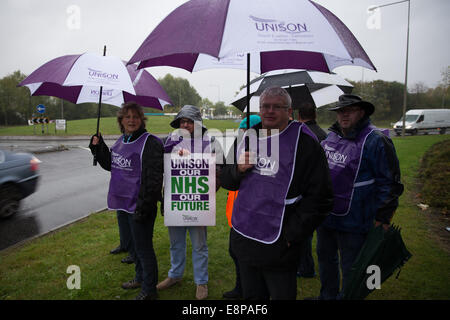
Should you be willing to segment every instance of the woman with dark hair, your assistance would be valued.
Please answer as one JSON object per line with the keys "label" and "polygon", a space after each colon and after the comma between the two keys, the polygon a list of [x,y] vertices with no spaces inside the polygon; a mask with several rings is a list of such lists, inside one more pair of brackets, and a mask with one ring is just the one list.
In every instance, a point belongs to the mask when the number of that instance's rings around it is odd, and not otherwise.
{"label": "woman with dark hair", "polygon": [[161,201],[161,195],[163,176],[163,146],[161,140],[155,136],[148,133],[145,128],[145,117],[141,107],[135,103],[126,103],[118,112],[117,119],[120,129],[123,134],[109,150],[101,136],[94,135],[91,140],[90,147],[92,153],[97,152],[97,159],[103,169],[111,171],[111,177],[108,195],[108,209],[117,210],[120,234],[130,238],[128,251],[135,253],[135,268],[136,274],[135,278],[122,284],[123,289],[135,289],[140,287],[141,291],[135,299],[140,300],[157,299],[156,287],[158,276],[157,261],[153,246],[153,229],[157,211],[157,201]]}
{"label": "woman with dark hair", "polygon": [[[134,263],[136,259],[130,226],[128,222],[128,212],[121,210],[117,210],[117,217],[119,229],[119,234],[120,242],[119,246],[109,252],[112,254],[117,254],[123,252],[127,252],[130,254],[121,260],[120,262],[129,264]],[[126,133],[124,124],[121,124],[123,120],[127,115],[130,110],[134,110],[137,116],[141,121],[144,129],[145,127],[145,122],[147,119],[144,114],[141,108],[134,104],[128,104],[123,106],[117,113],[117,120],[121,133],[125,134]],[[110,171],[110,167],[109,165],[110,161],[109,149],[106,147],[103,153],[106,157],[107,162],[107,166],[106,170]],[[126,137],[127,140],[131,139],[131,135]],[[136,132],[135,136],[139,136]],[[130,126],[126,129],[129,130]]]}

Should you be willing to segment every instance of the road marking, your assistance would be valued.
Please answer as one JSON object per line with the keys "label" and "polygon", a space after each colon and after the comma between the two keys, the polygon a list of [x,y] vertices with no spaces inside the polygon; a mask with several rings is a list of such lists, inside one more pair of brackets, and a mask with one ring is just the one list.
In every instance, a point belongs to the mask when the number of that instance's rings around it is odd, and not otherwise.
{"label": "road marking", "polygon": [[78,146],[78,148],[83,149],[89,151],[91,151],[90,148],[86,147]]}

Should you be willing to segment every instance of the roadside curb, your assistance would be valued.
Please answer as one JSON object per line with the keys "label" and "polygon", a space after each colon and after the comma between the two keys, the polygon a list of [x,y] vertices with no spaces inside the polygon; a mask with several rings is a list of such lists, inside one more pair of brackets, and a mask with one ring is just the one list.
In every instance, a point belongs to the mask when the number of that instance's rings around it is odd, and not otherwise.
{"label": "roadside curb", "polygon": [[[79,135],[81,136],[0,136],[0,141],[48,141],[69,141],[90,140],[92,136],[83,135]],[[119,135],[107,135],[103,136],[104,140],[116,140],[121,136]]]}
{"label": "roadside curb", "polygon": [[[29,136],[0,136],[0,141],[42,141],[46,142],[53,141],[51,142],[58,141],[75,141],[86,140],[90,142],[91,136],[85,135],[61,136],[35,136],[31,135]],[[101,137],[105,140],[115,140],[119,139],[122,135],[105,135]],[[164,134],[159,133],[154,135],[160,138],[166,137],[170,133],[162,133]]]}
{"label": "roadside curb", "polygon": [[[53,152],[66,151],[73,147],[77,147],[80,144],[88,146],[91,138],[91,136],[83,135],[73,136],[0,136],[0,141],[3,145],[0,149],[3,149],[15,152],[25,152],[35,154],[39,154]],[[120,139],[121,135],[104,135],[103,138],[109,145]],[[155,134],[161,139],[167,136],[167,134]]]}
{"label": "roadside curb", "polygon": [[58,145],[60,146],[49,146],[45,149],[42,149],[36,150],[30,153],[39,154],[51,152],[66,151],[70,149],[63,145]]}
{"label": "roadside curb", "polygon": [[9,250],[14,250],[28,243],[45,236],[58,231],[62,229],[78,222],[87,218],[93,214],[99,213],[109,209],[106,207],[97,210],[85,215],[78,218],[74,219],[59,226],[52,228],[52,229],[41,234],[39,234],[23,240],[8,247],[1,250],[0,249],[0,254],[1,252],[5,252]]}

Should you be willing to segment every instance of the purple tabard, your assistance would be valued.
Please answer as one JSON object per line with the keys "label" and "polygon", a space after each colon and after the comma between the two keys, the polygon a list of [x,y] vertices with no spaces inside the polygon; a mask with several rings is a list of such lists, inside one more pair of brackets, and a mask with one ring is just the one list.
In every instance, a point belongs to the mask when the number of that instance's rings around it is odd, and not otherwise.
{"label": "purple tabard", "polygon": [[211,153],[211,139],[207,136],[203,136],[202,139],[195,139],[185,138],[182,136],[177,135],[174,137],[170,134],[164,145],[164,152],[167,153],[176,152],[181,149],[185,149],[192,153]]}
{"label": "purple tabard", "polygon": [[[296,121],[292,121],[280,134],[257,139],[257,157],[255,166],[241,181],[239,189],[239,195],[235,201],[232,216],[232,225],[235,231],[248,238],[267,244],[274,243],[280,236],[284,214],[287,195],[293,175],[298,143],[301,132],[309,135],[317,140],[313,133],[305,126]],[[241,153],[245,151],[244,138],[237,148],[237,160]],[[252,139],[250,139],[250,153],[252,150]]]}
{"label": "purple tabard", "polygon": [[131,213],[135,212],[140,187],[142,167],[142,155],[147,139],[151,135],[148,133],[144,133],[139,138],[132,142],[128,143],[124,143],[121,139],[117,140],[111,148],[111,177],[107,201],[109,210],[122,210]]}
{"label": "purple tabard", "polygon": [[355,187],[374,183],[374,181],[367,181],[356,184],[355,183],[359,170],[364,146],[367,136],[374,130],[378,130],[375,126],[369,125],[361,131],[355,140],[346,139],[331,131],[326,139],[321,142],[322,148],[323,146],[328,161],[334,194],[334,206],[331,213],[338,216],[346,216],[350,210],[353,193]]}

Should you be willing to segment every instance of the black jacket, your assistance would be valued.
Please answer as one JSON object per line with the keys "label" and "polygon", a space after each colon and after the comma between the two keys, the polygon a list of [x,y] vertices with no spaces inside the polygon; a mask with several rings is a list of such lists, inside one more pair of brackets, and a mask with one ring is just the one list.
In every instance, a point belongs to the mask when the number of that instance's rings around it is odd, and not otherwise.
{"label": "black jacket", "polygon": [[[152,215],[156,215],[157,209],[157,202],[162,200],[161,191],[162,193],[163,175],[163,156],[164,152],[162,143],[159,139],[153,136],[149,136],[144,147],[142,158],[142,165],[141,182],[135,215],[134,214],[136,220],[144,219],[148,216]],[[97,148],[97,159],[102,168],[108,171],[111,171],[111,153],[109,148],[105,143],[102,137],[100,135],[100,142]],[[131,136],[130,141],[131,142],[139,138],[146,130],[142,127]],[[96,146],[92,145],[92,137],[89,147],[94,154]],[[123,135],[119,138],[122,139]]]}
{"label": "black jacket", "polygon": [[[311,235],[316,228],[321,224],[333,206],[333,197],[331,181],[327,161],[323,150],[319,143],[311,137],[302,133],[299,140],[293,178],[286,198],[293,198],[301,194],[303,198],[297,203],[286,205],[281,234],[278,240],[272,244],[265,244],[247,238],[232,230],[230,237],[232,249],[241,261],[255,265],[276,269],[289,269],[296,268],[300,253],[300,244]],[[222,169],[221,181],[223,187],[229,190],[238,190],[241,181],[245,175],[237,172],[237,164],[227,164]],[[262,124],[255,126],[257,134]],[[230,152],[235,152],[236,146],[234,145]]]}
{"label": "black jacket", "polygon": [[327,138],[327,133],[319,126],[315,120],[309,120],[305,122],[304,122],[308,127],[316,136],[318,138],[319,142]]}

